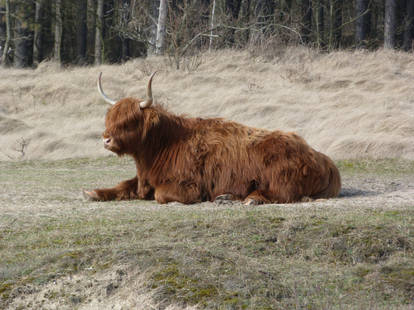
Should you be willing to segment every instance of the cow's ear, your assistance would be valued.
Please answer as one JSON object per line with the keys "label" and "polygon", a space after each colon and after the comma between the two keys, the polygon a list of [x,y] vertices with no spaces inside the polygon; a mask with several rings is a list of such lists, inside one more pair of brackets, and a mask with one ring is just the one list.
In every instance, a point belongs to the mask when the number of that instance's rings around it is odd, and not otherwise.
{"label": "cow's ear", "polygon": [[160,123],[160,118],[159,113],[151,109],[145,109],[147,110],[143,111],[143,125],[142,138],[144,139],[147,135],[150,130],[155,127]]}

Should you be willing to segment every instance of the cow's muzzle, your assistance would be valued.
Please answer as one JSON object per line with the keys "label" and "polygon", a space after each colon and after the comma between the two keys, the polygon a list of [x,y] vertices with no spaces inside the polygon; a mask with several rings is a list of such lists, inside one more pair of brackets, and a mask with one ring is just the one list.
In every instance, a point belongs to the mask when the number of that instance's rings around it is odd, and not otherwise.
{"label": "cow's muzzle", "polygon": [[111,138],[103,138],[104,147],[107,148],[109,148],[111,143]]}

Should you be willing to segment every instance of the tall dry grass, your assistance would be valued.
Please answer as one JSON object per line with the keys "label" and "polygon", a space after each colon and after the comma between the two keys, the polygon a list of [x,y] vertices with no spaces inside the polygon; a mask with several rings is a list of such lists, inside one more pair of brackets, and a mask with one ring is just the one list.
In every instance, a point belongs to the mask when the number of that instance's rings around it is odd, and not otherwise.
{"label": "tall dry grass", "polygon": [[257,56],[245,51],[221,51],[205,54],[193,64],[190,60],[184,70],[177,71],[168,63],[168,59],[159,57],[133,60],[122,65],[104,65],[97,67],[71,67],[62,69],[50,63],[43,63],[35,70],[0,69],[0,160],[35,159],[58,159],[72,157],[94,157],[108,154],[101,145],[100,136],[104,128],[104,116],[108,106],[100,99],[96,89],[96,80],[99,72],[103,71],[103,84],[107,94],[114,98],[126,96],[144,97],[145,85],[150,71],[159,71],[153,83],[153,91],[156,99],[164,103],[173,112],[203,117],[218,116],[234,120],[250,126],[299,132],[315,148],[337,159],[350,158],[395,158],[414,159],[414,55],[388,51],[366,52],[362,51],[321,54],[309,49],[295,47],[286,49],[272,59]]}

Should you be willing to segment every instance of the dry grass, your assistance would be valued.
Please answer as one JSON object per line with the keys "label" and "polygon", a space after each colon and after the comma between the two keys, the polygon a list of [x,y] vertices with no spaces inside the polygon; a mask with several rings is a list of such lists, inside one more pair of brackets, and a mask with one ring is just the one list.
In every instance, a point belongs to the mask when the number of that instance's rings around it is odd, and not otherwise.
{"label": "dry grass", "polygon": [[372,161],[343,161],[338,163],[345,181],[342,198],[299,204],[247,207],[239,204],[219,205],[208,203],[187,206],[178,204],[159,205],[152,201],[132,201],[101,203],[84,201],[80,194],[81,187],[108,186],[133,174],[133,163],[125,158],[108,157],[97,159],[74,159],[59,161],[28,161],[0,163],[1,200],[0,239],[0,308],[89,309],[131,308],[146,309],[179,309],[196,306],[200,309],[405,309],[409,309],[414,293],[414,167],[411,162],[390,160]]}
{"label": "dry grass", "polygon": [[304,136],[311,145],[336,159],[353,158],[397,158],[414,159],[414,63],[412,54],[383,51],[369,53],[360,51],[319,54],[309,49],[291,48],[278,53],[278,57],[270,60],[241,51],[221,51],[198,56],[201,63],[187,70],[175,71],[164,58],[153,58],[133,60],[123,65],[60,69],[49,63],[44,63],[36,70],[26,70],[0,69],[0,129],[1,143],[0,160],[21,159],[57,159],[79,157],[97,157],[106,154],[101,146],[100,137],[103,127],[103,120],[107,107],[99,98],[95,84],[99,72],[104,71],[103,81],[106,92],[116,99],[125,96],[143,96],[148,74],[153,71],[160,70],[153,83],[155,97],[166,104],[173,112],[205,117],[218,116],[232,119],[248,125],[272,129],[293,130]]}
{"label": "dry grass", "polygon": [[[122,65],[62,69],[45,62],[36,70],[0,69],[0,238],[0,308],[15,309],[117,309],[126,308],[149,309],[294,309],[412,309],[414,293],[414,142],[414,64],[412,55],[386,51],[371,52],[338,52],[320,55],[309,49],[293,48],[277,52],[277,57],[267,58],[245,52],[223,51],[203,55],[193,63],[189,59],[184,71],[175,71],[163,57],[134,60]],[[80,189],[110,186],[134,175],[134,166],[128,158],[106,157],[100,139],[107,107],[98,96],[95,84],[99,72],[104,71],[104,88],[111,97],[143,96],[147,77],[153,70],[160,70],[153,83],[154,95],[173,112],[205,117],[218,116],[232,119],[248,125],[270,129],[294,130],[306,138],[311,145],[337,160],[343,177],[343,191],[338,199],[299,204],[255,206],[203,204],[188,206],[177,204],[161,206],[152,201],[131,201],[100,203],[83,201]]]}

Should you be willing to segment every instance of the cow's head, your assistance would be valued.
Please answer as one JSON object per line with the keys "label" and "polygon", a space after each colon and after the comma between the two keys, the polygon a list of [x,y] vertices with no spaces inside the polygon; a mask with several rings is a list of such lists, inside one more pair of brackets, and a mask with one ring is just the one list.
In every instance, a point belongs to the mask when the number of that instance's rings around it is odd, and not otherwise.
{"label": "cow's head", "polygon": [[124,98],[117,101],[110,99],[104,92],[101,83],[102,72],[99,76],[98,83],[98,91],[105,101],[111,105],[106,114],[105,125],[106,128],[103,134],[104,147],[109,150],[119,155],[135,153],[141,147],[146,134],[150,127],[154,125],[157,121],[157,113],[150,108],[153,102],[152,91],[152,79],[156,72],[151,75],[148,83],[146,93],[146,99],[142,100],[134,98]]}

